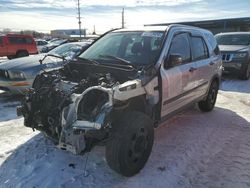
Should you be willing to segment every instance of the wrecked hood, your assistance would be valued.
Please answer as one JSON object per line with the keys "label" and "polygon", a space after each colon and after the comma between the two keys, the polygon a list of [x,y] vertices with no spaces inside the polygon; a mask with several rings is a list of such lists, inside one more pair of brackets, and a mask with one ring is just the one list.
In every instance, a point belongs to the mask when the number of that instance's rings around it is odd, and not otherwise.
{"label": "wrecked hood", "polygon": [[[7,61],[4,62],[0,64],[0,69],[7,70],[23,70],[35,67],[35,66],[40,65],[40,64],[39,60],[45,58],[43,57],[47,54],[40,54],[36,55],[25,57],[15,59]],[[48,57],[47,56],[43,62],[43,64],[55,63],[63,61],[62,60],[62,59],[49,56]]]}

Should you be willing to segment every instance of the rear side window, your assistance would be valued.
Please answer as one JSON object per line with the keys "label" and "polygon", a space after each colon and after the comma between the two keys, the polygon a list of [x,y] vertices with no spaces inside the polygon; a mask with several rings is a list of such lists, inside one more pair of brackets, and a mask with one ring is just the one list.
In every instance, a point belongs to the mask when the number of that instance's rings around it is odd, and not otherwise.
{"label": "rear side window", "polygon": [[191,58],[190,51],[190,47],[188,38],[188,34],[186,33],[181,33],[183,34],[179,34],[175,35],[172,41],[170,49],[169,54],[176,54],[181,55],[184,64],[185,63],[190,62]]}
{"label": "rear side window", "polygon": [[8,37],[9,42],[12,44],[25,44],[25,42],[24,38],[16,37]]}
{"label": "rear side window", "polygon": [[15,37],[9,36],[11,37],[8,37],[9,42],[12,44],[32,44],[33,40],[31,38],[27,37]]}
{"label": "rear side window", "polygon": [[0,37],[0,44],[3,44],[3,37]]}
{"label": "rear side window", "polygon": [[206,45],[205,42],[202,37],[192,37],[194,36],[190,37],[191,41],[192,51],[192,57],[193,61],[195,61],[204,59],[208,58],[208,50]]}
{"label": "rear side window", "polygon": [[213,52],[215,55],[219,55],[220,53],[219,48],[217,42],[215,38],[212,34],[205,34],[210,45],[211,45]]}
{"label": "rear side window", "polygon": [[26,39],[25,37],[26,44],[32,44],[33,40],[31,38],[27,37]]}
{"label": "rear side window", "polygon": [[46,42],[42,41],[36,41],[37,45],[46,45]]}

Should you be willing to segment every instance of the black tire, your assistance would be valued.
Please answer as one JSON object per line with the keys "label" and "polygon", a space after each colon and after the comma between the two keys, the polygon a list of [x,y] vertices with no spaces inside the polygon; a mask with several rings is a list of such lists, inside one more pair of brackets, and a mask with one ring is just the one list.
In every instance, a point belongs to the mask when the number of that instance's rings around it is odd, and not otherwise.
{"label": "black tire", "polygon": [[22,57],[29,56],[29,53],[26,51],[19,51],[18,53],[17,51],[16,57],[18,58]]}
{"label": "black tire", "polygon": [[147,161],[150,155],[152,149],[154,138],[154,132],[153,123],[151,119],[146,115],[140,112],[135,111],[131,111],[125,113],[121,119],[116,123],[112,129],[111,136],[106,146],[106,158],[107,162],[111,169],[124,176],[130,177],[136,174],[143,168]]}
{"label": "black tire", "polygon": [[242,70],[239,77],[240,77],[240,79],[244,80],[248,80],[250,76],[250,64],[245,65],[247,66],[243,66]]}
{"label": "black tire", "polygon": [[207,112],[212,111],[215,105],[217,97],[219,86],[218,82],[215,80],[211,83],[206,99],[204,100],[199,102],[198,105],[200,110],[204,112]]}
{"label": "black tire", "polygon": [[15,58],[15,56],[14,55],[10,55],[6,57],[10,60]]}

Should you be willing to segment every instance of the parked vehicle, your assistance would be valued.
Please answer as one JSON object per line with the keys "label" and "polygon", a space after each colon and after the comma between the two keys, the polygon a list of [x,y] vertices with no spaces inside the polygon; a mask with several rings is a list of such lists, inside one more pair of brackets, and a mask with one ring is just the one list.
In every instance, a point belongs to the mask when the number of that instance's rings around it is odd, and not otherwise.
{"label": "parked vehicle", "polygon": [[49,40],[48,39],[48,43],[54,42],[58,40],[62,40],[59,38],[53,38]]}
{"label": "parked vehicle", "polygon": [[41,72],[46,71],[53,69],[57,69],[62,66],[70,60],[73,59],[83,51],[89,43],[83,42],[78,42],[74,43],[68,43],[60,46],[52,50],[46,54],[40,54],[32,56],[20,58],[12,60],[6,61],[0,64],[0,89],[3,90],[8,91],[14,94],[23,94],[27,89],[31,87],[34,80],[37,74]]}
{"label": "parked vehicle", "polygon": [[41,49],[42,54],[43,53],[46,53],[55,48],[56,47],[57,47],[68,42],[68,40],[66,39],[58,39],[60,40],[56,40],[52,42],[50,42]]}
{"label": "parked vehicle", "polygon": [[222,63],[216,41],[209,31],[193,27],[178,25],[170,25],[165,27],[147,27],[135,29],[124,29],[114,30],[101,37],[79,56],[77,61],[72,61],[59,70],[55,70],[39,74],[33,83],[33,87],[26,96],[22,106],[17,108],[18,115],[23,114],[25,126],[38,129],[54,141],[59,148],[71,151],[77,154],[83,154],[90,151],[96,145],[100,144],[106,146],[106,160],[110,167],[117,172],[125,176],[133,176],[143,168],[150,155],[154,139],[154,127],[167,118],[192,104],[197,103],[201,111],[208,112],[214,108],[222,71]]}
{"label": "parked vehicle", "polygon": [[32,36],[28,35],[10,34],[6,34],[8,35],[0,35],[0,57],[3,56],[7,56],[9,60],[10,59],[21,57],[28,56],[31,54],[36,54],[38,53],[37,49],[36,44]]}
{"label": "parked vehicle", "polygon": [[41,39],[37,39],[35,40],[37,47],[38,51],[41,52],[42,48],[49,43],[45,40]]}
{"label": "parked vehicle", "polygon": [[216,35],[216,38],[219,45],[220,50],[222,54],[223,65],[225,73],[238,74],[240,78],[244,80],[248,80],[250,76],[250,32],[229,32],[227,33],[221,33]]}

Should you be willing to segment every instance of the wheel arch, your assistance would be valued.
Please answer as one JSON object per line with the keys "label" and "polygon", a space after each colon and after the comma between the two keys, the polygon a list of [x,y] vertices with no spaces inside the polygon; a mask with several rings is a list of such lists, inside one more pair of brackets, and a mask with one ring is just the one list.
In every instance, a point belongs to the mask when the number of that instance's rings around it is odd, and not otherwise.
{"label": "wheel arch", "polygon": [[209,87],[208,87],[204,98],[205,100],[207,96],[212,83],[213,83],[215,80],[218,85],[219,88],[221,84],[221,77],[217,74],[215,74],[212,78],[209,83]]}
{"label": "wheel arch", "polygon": [[215,81],[216,81],[219,86],[220,86],[221,82],[221,77],[220,76],[216,74],[216,76],[215,74],[211,80],[210,84],[210,86],[212,82]]}

